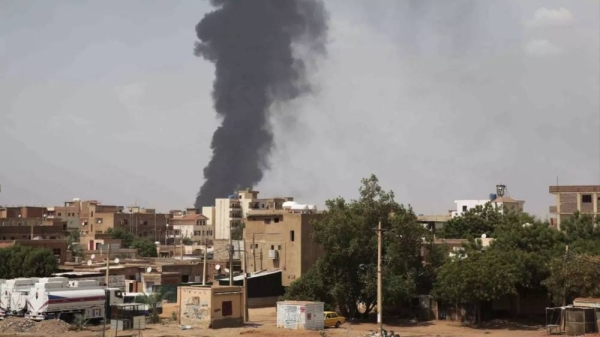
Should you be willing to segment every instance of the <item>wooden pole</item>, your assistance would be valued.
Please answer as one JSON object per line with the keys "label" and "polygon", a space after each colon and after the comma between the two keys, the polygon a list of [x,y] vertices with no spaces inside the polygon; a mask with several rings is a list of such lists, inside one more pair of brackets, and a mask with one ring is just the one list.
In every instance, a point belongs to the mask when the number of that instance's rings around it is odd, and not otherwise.
{"label": "wooden pole", "polygon": [[252,243],[253,261],[253,271],[256,272],[256,256],[255,251],[256,247],[255,242],[255,233],[253,233],[252,239]]}
{"label": "wooden pole", "polygon": [[378,246],[377,269],[377,328],[379,336],[382,336],[382,269],[381,265],[382,257],[382,224],[379,220],[377,233],[378,237]]}
{"label": "wooden pole", "polygon": [[244,304],[244,322],[248,322],[249,320],[248,302],[248,298],[247,273],[247,258],[245,240],[244,241],[244,246],[242,250],[240,250],[244,255],[244,259],[242,260],[243,266],[243,271],[244,275],[243,280]]}
{"label": "wooden pole", "polygon": [[208,249],[207,243],[207,239],[205,238],[204,256],[203,267],[203,272],[202,285],[206,285],[206,281],[207,265],[207,247]]}

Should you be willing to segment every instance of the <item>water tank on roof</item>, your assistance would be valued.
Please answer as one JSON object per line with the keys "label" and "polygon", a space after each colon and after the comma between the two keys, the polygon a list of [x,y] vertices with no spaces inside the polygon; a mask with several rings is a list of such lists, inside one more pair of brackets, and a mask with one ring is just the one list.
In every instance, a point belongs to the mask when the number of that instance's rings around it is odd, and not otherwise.
{"label": "water tank on roof", "polygon": [[492,201],[496,199],[497,197],[498,196],[494,193],[490,193],[489,196],[489,200]]}
{"label": "water tank on roof", "polygon": [[295,205],[294,205],[290,208],[294,211],[303,211],[308,210],[308,205],[302,204],[297,204]]}
{"label": "water tank on roof", "polygon": [[313,211],[311,212],[316,212],[317,210],[317,209],[316,205],[312,204],[308,205],[308,210]]}
{"label": "water tank on roof", "polygon": [[233,195],[230,195],[229,194],[228,199],[237,199],[237,195],[231,194]]}
{"label": "water tank on roof", "polygon": [[283,203],[282,206],[283,209],[291,209],[294,205],[298,204],[296,202],[292,201],[287,201]]}

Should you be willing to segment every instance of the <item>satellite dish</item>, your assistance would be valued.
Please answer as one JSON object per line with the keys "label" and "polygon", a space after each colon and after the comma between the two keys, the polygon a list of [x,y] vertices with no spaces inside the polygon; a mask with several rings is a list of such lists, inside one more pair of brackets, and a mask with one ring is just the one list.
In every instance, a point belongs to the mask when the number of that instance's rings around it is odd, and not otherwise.
{"label": "satellite dish", "polygon": [[151,273],[152,271],[152,267],[148,267],[146,270],[147,273]]}
{"label": "satellite dish", "polygon": [[485,239],[487,237],[486,234],[482,234],[481,237],[483,239]]}
{"label": "satellite dish", "polygon": [[94,260],[95,258],[95,254],[92,254],[90,257],[91,260]]}
{"label": "satellite dish", "polygon": [[87,263],[88,266],[91,266],[92,264],[92,260],[88,260]]}
{"label": "satellite dish", "polygon": [[115,258],[114,261],[115,264],[119,264],[119,260],[120,262],[119,258]]}
{"label": "satellite dish", "polygon": [[229,273],[229,269],[227,268],[225,268],[224,271],[225,273]]}
{"label": "satellite dish", "polygon": [[218,263],[216,266],[215,264],[215,269],[218,270],[222,269],[221,268],[221,267]]}

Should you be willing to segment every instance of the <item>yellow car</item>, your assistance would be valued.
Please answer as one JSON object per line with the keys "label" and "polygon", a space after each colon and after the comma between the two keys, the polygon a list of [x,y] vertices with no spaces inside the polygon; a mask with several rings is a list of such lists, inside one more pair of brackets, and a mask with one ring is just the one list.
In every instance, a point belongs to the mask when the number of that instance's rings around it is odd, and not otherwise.
{"label": "yellow car", "polygon": [[339,328],[341,325],[345,323],[345,317],[337,315],[337,313],[335,312],[329,311],[325,311],[324,314],[324,327],[332,327]]}

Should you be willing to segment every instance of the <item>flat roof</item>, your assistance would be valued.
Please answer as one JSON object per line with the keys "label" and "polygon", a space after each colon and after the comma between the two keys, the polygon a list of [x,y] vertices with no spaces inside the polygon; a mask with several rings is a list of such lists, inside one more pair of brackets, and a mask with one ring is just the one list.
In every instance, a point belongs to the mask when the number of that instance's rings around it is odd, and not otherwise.
{"label": "flat roof", "polygon": [[556,193],[574,193],[578,192],[583,193],[589,193],[600,192],[600,185],[550,185],[549,188],[549,193],[553,194]]}

